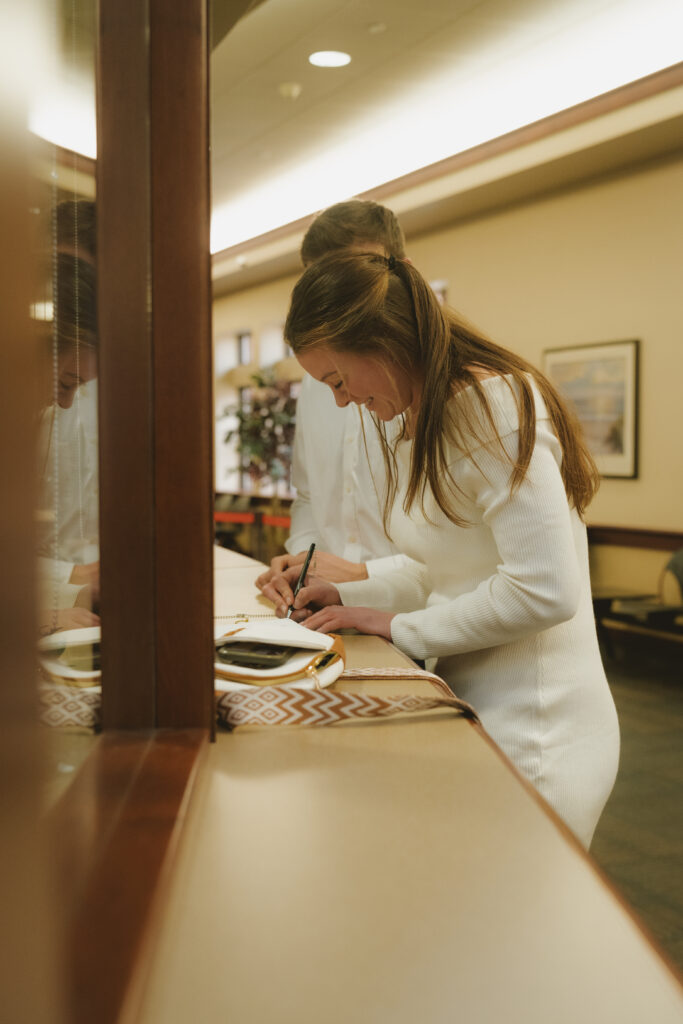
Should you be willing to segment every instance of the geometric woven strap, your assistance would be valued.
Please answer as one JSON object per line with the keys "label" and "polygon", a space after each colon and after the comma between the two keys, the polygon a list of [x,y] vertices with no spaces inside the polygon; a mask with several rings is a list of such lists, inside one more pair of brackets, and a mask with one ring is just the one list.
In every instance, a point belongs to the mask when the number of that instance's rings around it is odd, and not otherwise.
{"label": "geometric woven strap", "polygon": [[65,729],[78,729],[95,730],[101,725],[101,687],[87,688],[50,683],[38,685],[39,714],[41,722],[45,725]]}
{"label": "geometric woven strap", "polygon": [[449,704],[461,710],[464,716],[479,722],[478,714],[473,707],[461,698],[456,696],[443,678],[431,672],[415,668],[364,668],[360,669],[346,669],[342,674],[341,678],[350,679],[361,679],[365,678],[378,679],[404,679],[411,680],[418,679],[430,682],[447,700]]}
{"label": "geometric woven strap", "polygon": [[[401,713],[411,713],[437,708],[448,708],[466,717],[479,720],[471,706],[454,695],[439,677],[433,677],[440,691],[438,695],[406,695],[381,697],[365,694],[354,694],[322,689],[298,688],[294,685],[246,689],[217,695],[216,709],[219,720],[231,728],[243,725],[271,726],[276,725],[325,726],[352,720],[389,717]],[[342,678],[381,678],[381,669],[344,672]],[[393,674],[385,678],[424,678],[417,669],[398,676]],[[446,689],[448,696],[442,690],[442,686]]]}
{"label": "geometric woven strap", "polygon": [[[411,713],[440,707],[450,709],[471,719],[478,720],[473,708],[455,695],[440,677],[418,669],[371,669],[345,670],[341,678],[352,679],[423,679],[430,682],[436,690],[434,695],[414,695],[378,696],[337,692],[322,688],[298,688],[294,685],[260,686],[216,695],[216,712],[219,720],[231,728],[241,725],[288,725],[321,726],[357,719],[381,718],[403,713]],[[82,688],[51,683],[39,685],[40,717],[43,724],[60,728],[98,729],[101,718],[101,688]]]}

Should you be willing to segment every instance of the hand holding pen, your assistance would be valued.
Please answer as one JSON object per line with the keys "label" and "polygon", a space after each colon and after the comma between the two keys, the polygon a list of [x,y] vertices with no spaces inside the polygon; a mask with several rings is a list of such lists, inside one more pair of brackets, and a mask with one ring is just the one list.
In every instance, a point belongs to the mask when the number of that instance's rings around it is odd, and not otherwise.
{"label": "hand holding pen", "polygon": [[[306,576],[316,544],[312,543],[309,548],[300,573],[293,591],[293,602],[294,601],[304,583]],[[289,607],[285,617],[290,618],[292,613],[294,610],[294,604],[292,603]]]}

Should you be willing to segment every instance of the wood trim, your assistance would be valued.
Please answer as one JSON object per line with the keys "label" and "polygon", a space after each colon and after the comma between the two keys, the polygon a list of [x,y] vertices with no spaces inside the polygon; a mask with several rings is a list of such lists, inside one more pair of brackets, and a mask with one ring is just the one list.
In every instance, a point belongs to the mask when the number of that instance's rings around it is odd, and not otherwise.
{"label": "wood trim", "polygon": [[31,135],[31,142],[32,149],[36,158],[46,160],[52,165],[53,159],[58,167],[64,167],[94,179],[96,174],[96,159],[56,144],[37,135]]}
{"label": "wood trim", "polygon": [[212,726],[214,717],[213,662],[213,425],[210,251],[209,126],[209,76],[207,0],[186,0],[180,5],[161,0],[150,0],[151,248],[154,388],[157,676],[156,713],[159,727]]}
{"label": "wood trim", "polygon": [[674,551],[683,546],[683,532],[671,531],[663,531],[654,529],[600,525],[588,525],[588,538],[589,544],[598,545],[632,547],[666,551]]}
{"label": "wood trim", "polygon": [[181,6],[155,1],[101,0],[98,113],[98,239],[100,347],[100,448],[103,716],[104,728],[213,727],[213,671],[211,658],[213,505],[209,227],[208,70],[206,0],[189,0]]}
{"label": "wood trim", "polygon": [[60,146],[55,146],[56,160],[58,166],[64,166],[77,171],[80,173],[94,178],[96,174],[96,160],[92,158]]}
{"label": "wood trim", "polygon": [[102,709],[104,728],[151,728],[155,725],[156,637],[154,463],[152,345],[148,306],[150,272],[149,239],[150,224],[149,167],[150,142],[148,128],[149,91],[146,5],[133,0],[102,0],[99,5],[97,215],[98,240],[99,400],[102,669],[105,686]]}
{"label": "wood trim", "polygon": [[169,871],[201,758],[214,724],[211,646],[213,577],[211,358],[208,225],[208,113],[206,0],[190,0],[181,7],[156,0],[99,0],[97,209],[100,349],[100,509],[103,717],[105,732],[50,817],[51,843],[68,919],[62,942],[67,980],[70,1023],[114,1024],[134,988],[138,990],[155,907]]}
{"label": "wood trim", "polygon": [[682,62],[588,100],[457,154],[395,179],[365,193],[360,198],[379,200],[397,192],[444,176],[472,165],[502,154],[605,115],[683,84],[683,66]]}
{"label": "wood trim", "polygon": [[[392,180],[359,194],[358,198],[384,202],[397,193],[439,178],[537,141],[663,92],[683,84],[683,66],[682,62],[530,124]],[[313,215],[309,215],[212,254],[216,262],[277,241],[290,235],[305,232],[310,225]]]}
{"label": "wood trim", "polygon": [[609,618],[609,613],[601,621],[601,628],[617,633],[628,634],[644,638],[649,638],[653,640],[662,640],[674,643],[683,644],[683,631],[675,632],[639,624],[635,621],[631,622]]}
{"label": "wood trim", "polygon": [[212,3],[210,11],[211,17],[211,32],[210,36],[212,49],[215,49],[234,26],[238,20],[251,11],[262,4],[266,0],[221,0],[221,3]]}
{"label": "wood trim", "polygon": [[66,952],[68,1020],[73,1024],[115,1024],[125,1003],[141,985],[142,953],[150,940],[153,916],[173,864],[184,819],[208,742],[208,731],[201,730],[111,733],[101,735],[93,752],[48,818],[50,837],[61,895],[70,912],[62,942]]}

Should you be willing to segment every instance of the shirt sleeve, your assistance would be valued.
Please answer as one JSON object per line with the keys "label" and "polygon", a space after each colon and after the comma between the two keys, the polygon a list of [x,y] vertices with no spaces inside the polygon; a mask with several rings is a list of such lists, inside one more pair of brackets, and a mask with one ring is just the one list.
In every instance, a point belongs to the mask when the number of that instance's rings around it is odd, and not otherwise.
{"label": "shirt sleeve", "polygon": [[369,578],[399,569],[405,565],[406,561],[409,561],[408,556],[401,554],[397,554],[368,560],[365,563]]}
{"label": "shirt sleeve", "polygon": [[388,572],[381,573],[360,581],[336,584],[343,605],[369,607],[384,611],[409,611],[425,607],[429,593],[429,579],[426,566],[402,554],[401,567]]}
{"label": "shirt sleeve", "polygon": [[307,549],[314,542],[319,545],[320,539],[315,527],[310,499],[309,497],[298,492],[292,504],[290,512],[291,520],[290,533],[284,545],[288,553],[295,554]]}
{"label": "shirt sleeve", "polygon": [[[409,655],[420,658],[463,653],[508,643],[565,621],[574,616],[579,603],[580,577],[571,514],[559,468],[559,444],[547,424],[538,427],[536,441],[525,480],[511,496],[510,491],[510,463],[485,447],[476,453],[476,458],[463,460],[458,479],[480,512],[484,523],[491,531],[500,557],[495,571],[473,590],[417,611],[398,613],[392,621],[392,640]],[[504,439],[510,455],[516,455],[517,432]]]}
{"label": "shirt sleeve", "polygon": [[41,556],[37,558],[39,576],[43,579],[48,580],[61,585],[69,582],[75,563],[58,560]]}
{"label": "shirt sleeve", "polygon": [[306,549],[314,542],[320,545],[320,538],[315,524],[310,493],[306,460],[305,441],[303,425],[299,423],[295,429],[292,460],[292,483],[297,493],[290,510],[291,522],[289,536],[285,543],[285,548],[289,553],[294,554]]}
{"label": "shirt sleeve", "polygon": [[73,584],[68,582],[74,564],[62,562],[41,557],[38,561],[38,602],[41,609],[69,608],[74,606],[82,588],[81,584]]}

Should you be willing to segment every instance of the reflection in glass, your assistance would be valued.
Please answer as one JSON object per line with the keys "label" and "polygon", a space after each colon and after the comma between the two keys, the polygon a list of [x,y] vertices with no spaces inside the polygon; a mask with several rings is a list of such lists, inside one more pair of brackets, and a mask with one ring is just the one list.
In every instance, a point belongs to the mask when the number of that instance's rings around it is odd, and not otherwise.
{"label": "reflection in glass", "polygon": [[56,798],[89,751],[99,719],[100,702],[97,375],[98,363],[95,171],[94,160],[94,106],[95,0],[64,4],[55,0],[51,59],[45,63],[30,119],[35,157],[31,201],[32,239],[37,273],[31,313],[38,336],[39,367],[36,394],[38,424],[36,536],[38,610],[38,648],[40,717],[48,732],[48,800]]}
{"label": "reflection in glass", "polygon": [[96,376],[97,372],[96,275],[95,266],[95,209],[93,201],[78,199],[60,199],[51,210],[52,248],[49,257],[49,299],[44,305],[51,318],[40,325],[40,356],[42,368],[38,460],[37,550],[39,561],[39,624],[41,633],[98,625],[98,561]]}

